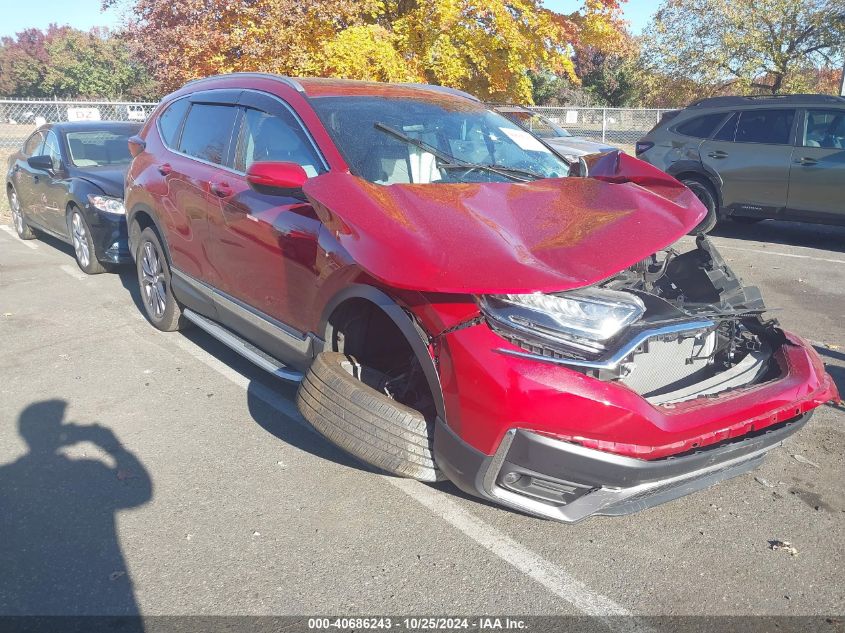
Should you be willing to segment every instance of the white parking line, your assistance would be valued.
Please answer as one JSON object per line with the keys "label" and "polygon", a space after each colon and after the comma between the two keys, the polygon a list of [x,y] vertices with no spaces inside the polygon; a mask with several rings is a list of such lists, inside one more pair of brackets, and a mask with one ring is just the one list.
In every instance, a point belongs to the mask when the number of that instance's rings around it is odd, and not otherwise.
{"label": "white parking line", "polygon": [[[606,618],[605,623],[608,629],[615,631],[646,633],[653,630],[632,617],[629,611],[603,595],[597,593],[559,567],[459,506],[448,494],[437,491],[426,485],[416,481],[387,476],[383,476],[385,480],[490,552],[586,615]],[[262,384],[251,380],[184,337],[174,338],[177,346],[199,361],[285,415],[297,424],[313,433],[318,434],[301,416],[294,403]]]}
{"label": "white parking line", "polygon": [[826,258],[773,251],[763,248],[756,249],[726,245],[719,243],[717,248],[720,250],[733,250],[747,252],[757,254],[761,254],[785,257],[812,260],[822,262],[830,263],[845,264],[845,260],[839,259]]}
{"label": "white parking line", "polygon": [[88,279],[88,275],[81,271],[78,267],[67,264],[59,266],[60,270],[66,273],[72,277],[80,281]]}
{"label": "white parking line", "polygon": [[37,249],[38,247],[37,243],[32,240],[21,240],[18,236],[16,232],[10,227],[6,225],[0,225],[0,230],[8,234],[13,237],[16,241],[25,246],[31,249]]}

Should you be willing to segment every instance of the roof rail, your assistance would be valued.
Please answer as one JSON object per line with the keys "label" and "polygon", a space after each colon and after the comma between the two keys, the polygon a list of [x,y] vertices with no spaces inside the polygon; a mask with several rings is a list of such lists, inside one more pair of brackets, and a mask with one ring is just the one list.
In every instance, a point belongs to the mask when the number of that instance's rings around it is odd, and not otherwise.
{"label": "roof rail", "polygon": [[432,90],[466,98],[476,102],[480,102],[480,99],[471,94],[451,87],[430,84],[420,83],[404,82],[397,85],[400,85],[414,88],[427,89]]}
{"label": "roof rail", "polygon": [[304,88],[298,80],[289,77],[272,73],[258,72],[234,72],[229,73],[214,75],[189,81],[185,85],[193,85],[204,82],[219,79],[231,77],[256,78],[268,79],[277,81],[290,87],[301,93],[305,92]]}
{"label": "roof rail", "polygon": [[701,99],[692,103],[687,107],[714,107],[747,105],[757,103],[785,103],[798,105],[803,104],[845,104],[845,97],[820,94],[784,94],[780,95],[759,95],[737,96],[720,96]]}

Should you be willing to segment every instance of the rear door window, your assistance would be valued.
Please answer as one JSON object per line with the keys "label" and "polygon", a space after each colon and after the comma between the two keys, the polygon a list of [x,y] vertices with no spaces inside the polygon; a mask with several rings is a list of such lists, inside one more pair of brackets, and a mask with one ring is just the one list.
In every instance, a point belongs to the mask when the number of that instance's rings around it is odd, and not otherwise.
{"label": "rear door window", "polygon": [[803,146],[827,149],[845,149],[845,110],[808,110],[805,119],[803,134]]}
{"label": "rear door window", "polygon": [[184,98],[171,103],[158,118],[158,124],[161,135],[165,145],[171,148],[176,147],[177,139],[177,135],[186,111],[190,103],[188,99]]}
{"label": "rear door window", "polygon": [[784,145],[789,144],[795,114],[795,110],[785,109],[772,109],[770,110],[747,110],[740,113],[739,120],[736,131],[735,141],[742,143],[777,144]]}
{"label": "rear door window", "polygon": [[737,125],[738,115],[737,113],[733,113],[729,119],[722,125],[714,136],[712,140],[733,142],[735,138],[735,134]]}
{"label": "rear door window", "polygon": [[238,112],[237,107],[225,105],[192,104],[185,121],[179,146],[179,151],[193,157],[219,165],[228,165],[230,144]]}
{"label": "rear door window", "polygon": [[676,131],[680,134],[696,138],[706,139],[710,137],[718,126],[726,117],[726,113],[723,112],[719,113],[705,115],[693,118],[677,126]]}

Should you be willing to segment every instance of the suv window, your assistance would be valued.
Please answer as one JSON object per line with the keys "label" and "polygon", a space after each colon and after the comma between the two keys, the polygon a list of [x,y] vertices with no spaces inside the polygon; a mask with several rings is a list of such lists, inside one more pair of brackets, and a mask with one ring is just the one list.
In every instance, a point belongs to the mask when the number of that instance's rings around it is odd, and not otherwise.
{"label": "suv window", "polygon": [[771,110],[749,110],[740,112],[739,120],[736,131],[735,141],[741,143],[788,144],[795,114],[795,110],[783,109],[773,109]]}
{"label": "suv window", "polygon": [[738,113],[733,113],[729,119],[725,122],[714,136],[712,140],[727,141],[733,142],[734,141],[738,117]]}
{"label": "suv window", "polygon": [[248,108],[244,113],[239,144],[234,165],[237,170],[245,172],[252,163],[260,161],[274,161],[293,162],[302,166],[308,176],[313,177],[324,171],[321,161],[302,128],[290,113],[286,112],[273,115],[254,109]]}
{"label": "suv window", "polygon": [[803,131],[803,146],[808,147],[814,147],[830,149],[845,149],[845,110],[808,110]]}
{"label": "suv window", "polygon": [[22,152],[25,156],[29,157],[37,154],[36,153],[41,146],[43,141],[43,136],[41,132],[35,132],[25,143]]}
{"label": "suv window", "polygon": [[705,139],[710,137],[717,127],[726,117],[726,113],[722,112],[708,115],[699,116],[682,123],[676,127],[676,131],[680,134],[692,137]]}
{"label": "suv window", "polygon": [[193,104],[188,113],[184,126],[179,146],[179,151],[199,159],[222,165],[226,164],[230,140],[235,126],[235,122],[238,110],[235,106],[221,105]]}
{"label": "suv window", "polygon": [[186,97],[171,103],[158,118],[159,131],[166,146],[173,148],[176,144],[176,136],[185,114],[189,105],[189,101]]}

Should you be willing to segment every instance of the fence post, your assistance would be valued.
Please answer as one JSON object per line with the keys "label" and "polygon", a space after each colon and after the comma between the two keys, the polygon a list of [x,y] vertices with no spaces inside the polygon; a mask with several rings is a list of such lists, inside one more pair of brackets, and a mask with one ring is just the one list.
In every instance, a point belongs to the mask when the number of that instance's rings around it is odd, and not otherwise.
{"label": "fence post", "polygon": [[602,119],[602,143],[606,142],[607,115],[606,108],[603,108],[602,111],[603,114]]}

